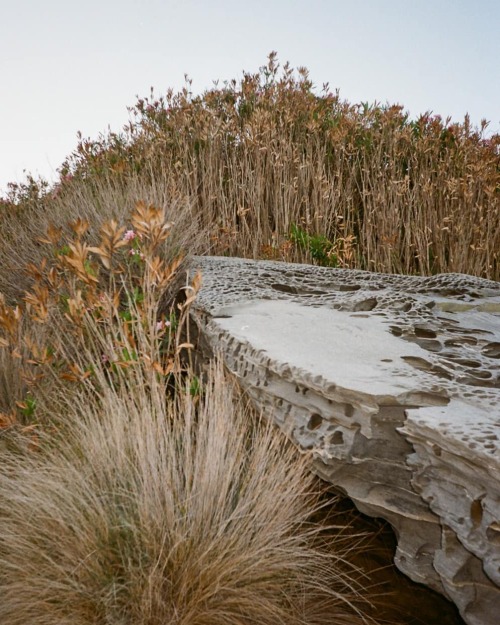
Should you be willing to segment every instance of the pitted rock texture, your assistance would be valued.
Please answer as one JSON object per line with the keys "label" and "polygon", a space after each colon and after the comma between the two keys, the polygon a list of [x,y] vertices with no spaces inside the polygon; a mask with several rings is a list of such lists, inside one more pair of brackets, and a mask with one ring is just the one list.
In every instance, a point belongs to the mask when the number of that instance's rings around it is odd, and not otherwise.
{"label": "pitted rock texture", "polygon": [[222,351],[227,365],[259,408],[272,417],[300,448],[312,451],[316,473],[348,494],[362,512],[389,520],[399,536],[395,564],[413,580],[429,585],[455,602],[464,620],[472,625],[497,625],[500,613],[500,284],[464,275],[448,274],[424,278],[229,258],[197,257],[193,265],[202,271],[202,287],[192,313],[207,352]]}

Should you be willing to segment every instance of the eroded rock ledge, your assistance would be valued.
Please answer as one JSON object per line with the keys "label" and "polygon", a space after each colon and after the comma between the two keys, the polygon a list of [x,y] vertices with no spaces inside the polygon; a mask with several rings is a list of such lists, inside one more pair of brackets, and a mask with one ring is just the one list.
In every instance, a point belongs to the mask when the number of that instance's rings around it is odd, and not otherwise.
{"label": "eroded rock ledge", "polygon": [[346,492],[362,512],[389,520],[399,537],[395,562],[410,578],[436,589],[456,603],[465,621],[472,625],[497,625],[500,608],[500,284],[464,275],[452,274],[421,278],[240,259],[207,257],[195,259],[194,265],[202,270],[203,285],[192,314],[209,349],[222,351],[228,366],[258,406],[273,418],[301,448],[313,450],[317,474]]}

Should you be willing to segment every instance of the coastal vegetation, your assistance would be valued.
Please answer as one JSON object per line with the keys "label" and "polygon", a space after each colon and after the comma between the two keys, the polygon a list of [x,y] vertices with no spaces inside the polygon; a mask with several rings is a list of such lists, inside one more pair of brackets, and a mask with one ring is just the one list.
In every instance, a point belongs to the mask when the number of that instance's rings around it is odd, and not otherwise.
{"label": "coastal vegetation", "polygon": [[24,182],[11,185],[0,203],[0,592],[0,621],[8,625],[118,624],[341,623],[361,622],[367,601],[379,591],[349,557],[367,542],[341,525],[314,521],[324,505],[321,486],[309,473],[310,457],[293,449],[279,431],[256,416],[217,358],[202,372],[193,370],[189,312],[204,277],[192,272],[189,260],[195,254],[227,255],[411,274],[459,272],[500,280],[500,135],[488,135],[487,123],[452,122],[426,112],[413,120],[401,105],[350,104],[324,86],[318,93],[304,68],[280,67],[274,52],[261,70],[195,95],[188,80],[181,92],[140,98],[130,110],[130,123],[122,131],[91,139],[80,136],[76,149],[63,164],[55,186],[28,176]]}

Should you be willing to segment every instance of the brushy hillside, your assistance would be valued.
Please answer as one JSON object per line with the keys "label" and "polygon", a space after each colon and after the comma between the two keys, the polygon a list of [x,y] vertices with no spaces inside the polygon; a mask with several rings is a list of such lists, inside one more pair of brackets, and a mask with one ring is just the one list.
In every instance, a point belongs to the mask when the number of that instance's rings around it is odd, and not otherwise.
{"label": "brushy hillside", "polygon": [[326,89],[317,95],[305,69],[280,68],[274,52],[258,74],[245,74],[240,81],[233,80],[197,96],[191,94],[189,82],[180,93],[169,92],[163,97],[141,98],[131,110],[131,124],[120,134],[110,134],[95,140],[81,138],[78,147],[62,166],[60,184],[51,192],[33,179],[12,188],[3,210],[2,227],[8,236],[0,258],[2,267],[13,264],[20,249],[31,254],[33,245],[22,233],[28,220],[37,230],[52,218],[76,211],[89,216],[95,226],[105,212],[129,210],[137,198],[174,208],[176,220],[194,225],[198,234],[196,252],[272,258],[399,273],[462,272],[498,280],[500,276],[500,135],[487,136],[485,121],[479,129],[473,128],[467,118],[460,124],[426,113],[412,120],[401,106],[350,104]]}

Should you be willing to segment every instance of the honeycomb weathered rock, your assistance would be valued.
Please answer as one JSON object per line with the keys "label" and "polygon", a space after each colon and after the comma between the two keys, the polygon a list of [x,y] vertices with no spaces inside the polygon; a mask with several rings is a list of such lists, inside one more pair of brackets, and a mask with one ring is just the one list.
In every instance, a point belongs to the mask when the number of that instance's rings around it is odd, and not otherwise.
{"label": "honeycomb weathered rock", "polygon": [[440,591],[456,603],[465,621],[473,625],[496,625],[500,608],[500,283],[452,273],[425,278],[226,258],[196,258],[194,264],[202,270],[203,284],[192,314],[211,350],[221,350],[229,369],[234,372],[259,408],[272,417],[301,448],[313,450],[316,473],[347,493],[363,513],[388,519],[398,534],[396,565],[413,579]]}

